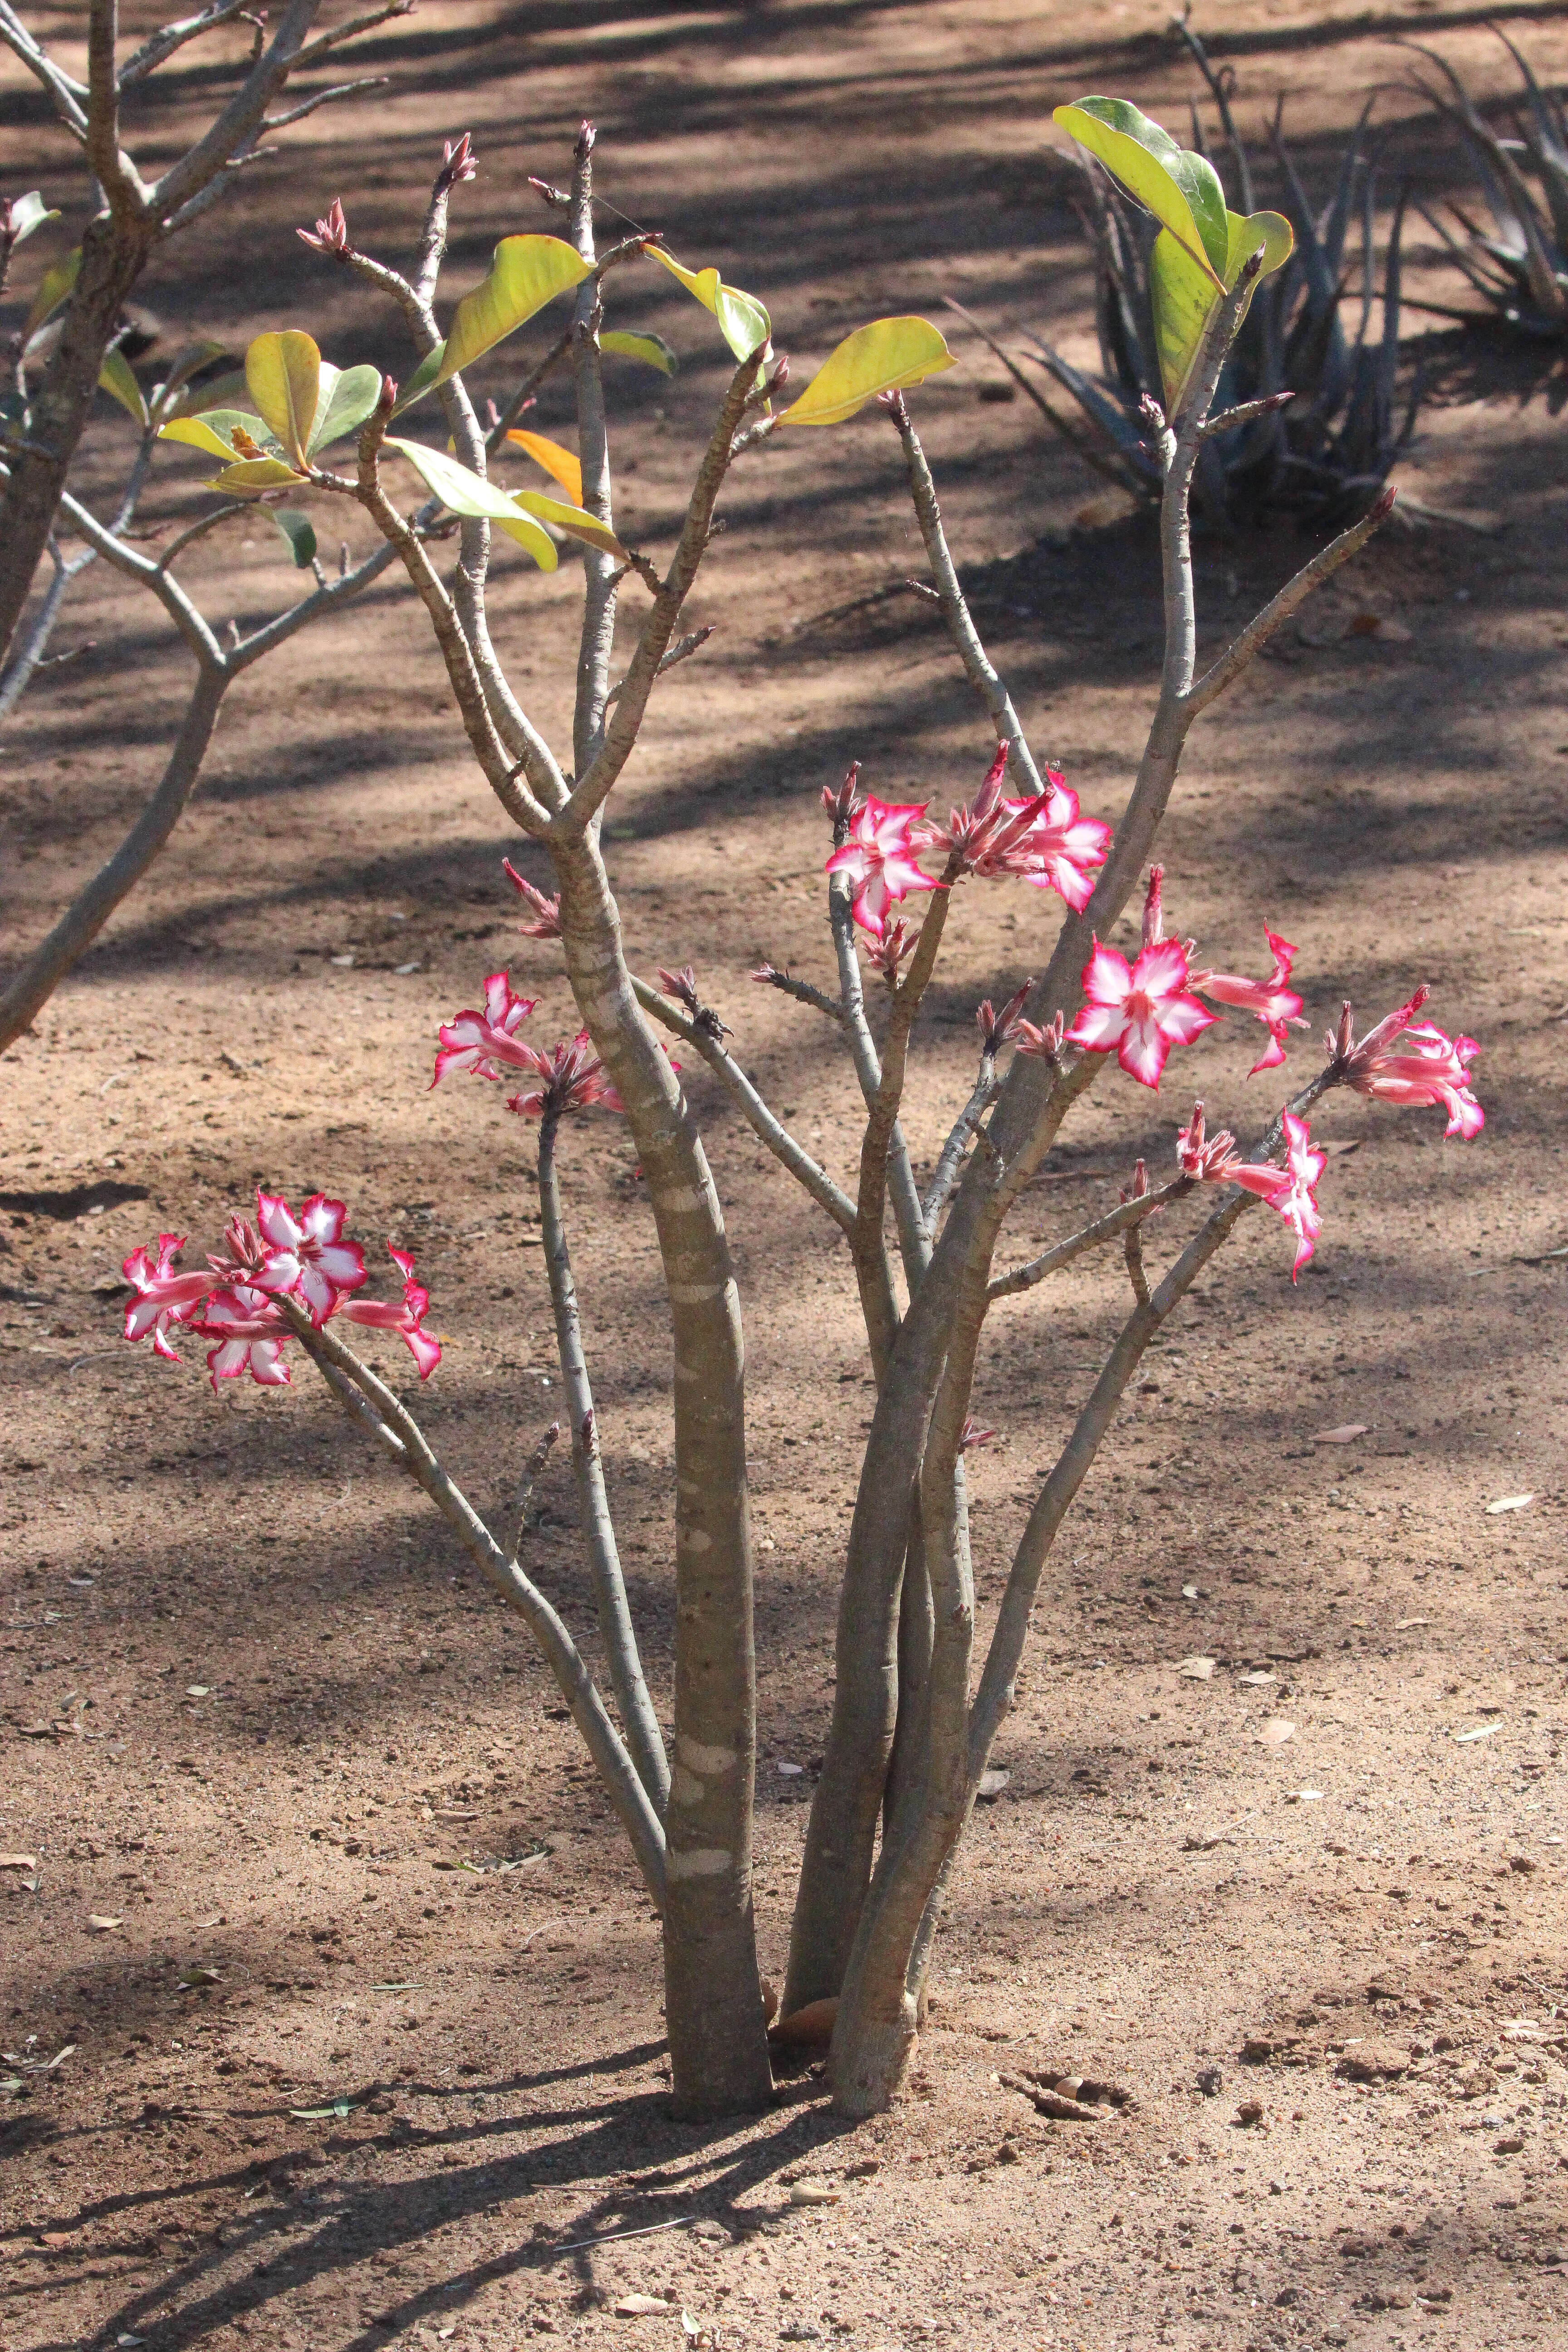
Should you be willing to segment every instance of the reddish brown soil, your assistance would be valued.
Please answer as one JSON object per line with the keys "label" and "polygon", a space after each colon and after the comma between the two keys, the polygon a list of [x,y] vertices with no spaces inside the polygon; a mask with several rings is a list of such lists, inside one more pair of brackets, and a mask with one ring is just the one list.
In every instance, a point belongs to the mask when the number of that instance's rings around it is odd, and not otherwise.
{"label": "reddish brown soil", "polygon": [[[1402,478],[1483,528],[1392,531],[1194,742],[1166,837],[1167,904],[1230,968],[1247,968],[1266,919],[1298,943],[1316,1028],[1345,994],[1381,1009],[1429,981],[1439,1019],[1481,1042],[1485,1139],[1340,1098],[1317,1261],[1293,1291],[1259,1218],[1152,1358],[1065,1534],[939,1952],[931,2027],[909,2102],[847,2130],[788,2076],[767,2118],[708,2132],[668,2116],[655,1925],[621,1841],[521,1631],[310,1386],[215,1400],[123,1346],[104,1291],[127,1248],[159,1227],[204,1242],[256,1181],[342,1190],[361,1230],[416,1249],[450,1350],[426,1401],[430,1426],[482,1507],[512,1482],[552,1400],[526,1137],[479,1087],[426,1093],[434,1027],[508,962],[553,1034],[572,1021],[554,955],[516,935],[497,810],[468,765],[424,627],[405,592],[301,639],[233,697],[207,780],[172,850],[1,1070],[0,1279],[7,1348],[0,1950],[5,1954],[1,2347],[836,2342],[865,2347],[1562,2344],[1568,2330],[1561,1079],[1567,970],[1563,380],[1552,353],[1436,333],[1435,406]],[[1189,83],[1154,5],[430,6],[374,44],[388,89],[289,141],[148,282],[171,332],[311,323],[337,358],[407,362],[392,325],[289,233],[341,190],[361,240],[405,243],[440,136],[471,127],[484,177],[460,194],[455,284],[521,226],[580,112],[605,127],[601,186],[773,304],[777,340],[805,362],[864,317],[948,290],[1082,341],[1084,252],[1039,158],[1049,106],[1108,86],[1160,105],[1173,124]],[[857,755],[868,782],[967,792],[987,749],[941,630],[890,589],[918,559],[891,436],[876,420],[773,446],[729,498],[691,617],[721,625],[671,682],[616,800],[612,860],[636,959],[696,959],[741,1052],[839,1171],[855,1144],[847,1072],[811,1017],[746,984],[759,950],[823,976],[818,790]],[[694,1076],[743,1280],[753,1391],[762,1706],[758,1899],[765,1965],[779,1964],[830,1679],[835,1579],[869,1394],[844,1255],[720,1100]],[[1095,486],[1017,405],[981,404],[988,361],[919,396],[950,526],[1036,743],[1113,814],[1149,709],[1157,614],[1143,527],[1071,528]],[[61,642],[97,649],[37,689],[8,739],[7,936],[34,938],[137,805],[184,690],[184,658],[151,609],[89,573]],[[669,1670],[668,1356],[656,1258],[623,1137],[584,1123],[565,1160],[600,1416],[652,1676]],[[1015,1538],[1121,1311],[1117,1268],[1099,1263],[997,1316],[977,1409],[1006,1442],[977,1459],[975,1547],[983,1602],[994,1602]],[[1217,13],[1254,121],[1278,87],[1319,173],[1363,90],[1399,68],[1377,27],[1445,35],[1448,53],[1504,86],[1476,13],[1237,6]],[[665,545],[722,372],[694,310],[628,278],[622,321],[657,324],[686,368],[619,384],[621,514]],[[1048,906],[1020,887],[972,888],[955,909],[909,1128],[926,1160],[968,1087],[974,1005],[1049,953]],[[1110,1076],[1032,1197],[1018,1244],[1071,1229],[1141,1150],[1163,1167],[1185,1098]],[[501,562],[496,631],[538,718],[561,740],[575,578]],[[1201,550],[1214,636],[1300,559],[1282,534]],[[289,579],[261,531],[192,569],[210,610],[254,616],[282,604]],[[1007,2078],[1052,2063],[1121,2084],[1132,2103],[1095,2125],[1038,2116]],[[589,1604],[564,1467],[551,1473],[536,1572],[586,1636]],[[1273,1108],[1235,1024],[1200,1065],[1212,1108],[1246,1134]],[[68,184],[8,65],[1,117],[11,184]],[[1554,8],[1507,9],[1543,70],[1568,58]],[[664,2315],[616,2317],[629,2293],[668,2297]],[[792,2185],[830,2183],[839,2201],[792,2204]]]}

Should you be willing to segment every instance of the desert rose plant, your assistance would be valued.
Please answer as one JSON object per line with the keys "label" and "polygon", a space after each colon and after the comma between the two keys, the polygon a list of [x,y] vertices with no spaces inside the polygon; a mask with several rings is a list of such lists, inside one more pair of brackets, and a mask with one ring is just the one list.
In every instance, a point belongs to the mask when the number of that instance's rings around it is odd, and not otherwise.
{"label": "desert rose plant", "polygon": [[[448,192],[439,185],[409,275],[360,253],[337,204],[310,234],[324,257],[401,305],[416,350],[408,384],[378,383],[351,476],[312,454],[324,376],[308,334],[263,336],[247,354],[248,404],[206,419],[224,492],[358,502],[395,551],[425,604],[475,760],[523,838],[549,861],[552,893],[512,875],[531,940],[558,943],[583,1026],[569,1039],[538,1034],[534,1004],[499,971],[440,1028],[434,1081],[494,1086],[497,1117],[537,1122],[540,1208],[571,1453],[606,1668],[604,1690],[526,1566],[527,1499],[560,1430],[540,1439],[507,1526],[489,1521],[458,1488],[393,1381],[357,1351],[365,1329],[404,1341],[424,1381],[439,1363],[416,1267],[395,1250],[386,1295],[375,1297],[342,1201],[258,1195],[254,1218],[237,1216],[202,1269],[181,1270],[174,1234],[129,1258],[128,1334],[170,1353],[183,1331],[206,1340],[211,1377],[280,1382],[306,1357],[374,1444],[419,1484],[542,1644],[663,1916],[667,2011],[677,2110],[690,2116],[752,2108],[770,2095],[770,2040],[756,1961],[751,1877],[755,1694],[742,1313],[718,1190],[669,1038],[719,1077],[757,1135],[844,1236],[878,1393],[842,1566],[833,1716],[810,1821],[776,2037],[830,2036],[834,2100],[847,2116],[880,2110],[896,2095],[916,2042],[944,1890],[1025,1651],[1031,1610],[1051,1547],[1148,1344],[1247,1214],[1272,1212],[1299,1276],[1321,1230],[1313,1108],[1331,1087],[1446,1110],[1451,1136],[1480,1128],[1468,1071],[1477,1048],[1426,1021],[1423,988],[1357,1040],[1347,1005],[1316,1072],[1279,1098],[1277,1072],[1303,1018],[1290,943],[1270,932],[1258,977],[1217,971],[1169,922],[1153,848],[1189,731],[1315,586],[1362,546],[1393,502],[1386,496],[1294,578],[1200,675],[1187,501],[1217,379],[1261,270],[1283,259],[1279,230],[1228,215],[1211,169],[1120,101],[1085,100],[1097,153],[1161,223],[1165,403],[1147,418],[1162,466],[1164,662],[1145,752],[1116,822],[1085,811],[1065,777],[1037,759],[968,613],[905,392],[950,362],[940,335],[922,320],[879,320],[852,333],[790,404],[763,305],[642,236],[595,251],[591,127],[579,137],[569,191],[541,190],[565,212],[568,237],[510,236],[441,334],[435,310]],[[765,963],[752,977],[794,997],[842,1044],[865,1115],[858,1165],[843,1183],[793,1136],[747,1074],[695,970],[634,971],[601,842],[601,815],[634,751],[657,679],[697,647],[679,625],[731,467],[762,462],[774,436],[835,424],[879,401],[899,438],[936,598],[982,709],[972,784],[911,803],[881,797],[874,777],[826,780],[825,909],[833,981],[824,987]],[[567,1243],[561,1153],[601,1150],[620,1128],[639,1160],[663,1266],[673,1356],[676,1656],[669,1748],[644,1675],[616,1546]],[[987,1436],[970,1413],[992,1307],[1111,1243],[1126,1265],[1128,1315],[1034,1504],[984,1654],[979,1654],[963,1457]],[[712,314],[736,358],[673,551],[658,561],[616,532],[602,356],[632,340],[605,326],[610,264],[667,268]],[[1023,887],[1060,922],[1042,974],[978,1007],[978,1073],[923,1183],[900,1117],[923,997],[970,889]],[[1120,1204],[1024,1262],[1005,1262],[1007,1220],[1093,1081],[1180,1090],[1164,1170],[1133,1169]],[[561,534],[583,545],[584,614],[570,758],[555,751],[521,702],[486,625],[492,530],[552,567]],[[464,375],[502,338],[566,295],[572,320],[533,371],[570,364],[576,381],[578,453],[532,438],[552,490],[513,492],[490,470],[509,420],[481,424]],[[1280,1107],[1248,1149],[1207,1124],[1197,1055],[1227,1014],[1259,1023],[1257,1070]],[[456,567],[444,575],[400,499],[411,472],[464,521]],[[630,664],[612,680],[611,641],[621,593],[646,594]],[[1118,915],[1142,894],[1142,940],[1131,961],[1105,942]],[[432,439],[391,428],[429,390],[442,411]]]}

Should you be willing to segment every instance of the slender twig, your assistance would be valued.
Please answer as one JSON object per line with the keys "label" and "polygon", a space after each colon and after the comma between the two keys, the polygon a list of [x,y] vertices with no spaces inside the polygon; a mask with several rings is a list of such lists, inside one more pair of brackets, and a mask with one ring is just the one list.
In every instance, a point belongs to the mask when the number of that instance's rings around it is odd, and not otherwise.
{"label": "slender twig", "polygon": [[10,48],[47,90],[60,120],[78,140],[85,142],[88,128],[87,116],[80,102],[89,97],[89,87],[66,72],[34,38],[7,0],[0,0],[0,43]]}
{"label": "slender twig", "polygon": [[305,119],[325,105],[368,89],[385,86],[388,79],[385,75],[363,78],[322,89],[281,114],[264,116],[259,129],[268,131],[281,130]]}
{"label": "slender twig", "polygon": [[488,1526],[442,1465],[417,1423],[391,1389],[339,1339],[330,1325],[318,1328],[292,1299],[278,1300],[282,1318],[318,1366],[329,1363],[367,1399],[380,1416],[384,1446],[388,1437],[399,1440],[405,1465],[451,1526],[489,1582],[528,1622],[554,1675],[633,1845],[649,1891],[662,1908],[666,1888],[663,1827],[566,1626],[547,1599],[500,1547]]}
{"label": "slender twig", "polygon": [[602,1455],[562,1208],[555,1157],[557,1115],[546,1110],[540,1126],[538,1175],[543,1244],[569,1425],[572,1459],[610,1679],[633,1761],[656,1812],[662,1816],[668,1801],[669,1769],[657,1716],[646,1683],[604,1477]]}
{"label": "slender twig", "polygon": [[850,1234],[855,1225],[855,1205],[848,1196],[790,1134],[720,1040],[700,1025],[646,982],[634,976],[633,986],[638,1001],[656,1020],[691,1046],[723,1082],[756,1135],[844,1232]]}
{"label": "slender twig", "polygon": [[[852,915],[852,886],[847,876],[836,874],[829,877],[828,902],[830,925],[839,970],[841,1018],[868,1114],[872,1113],[881,1092],[883,1069],[867,1017]],[[911,1291],[930,1262],[931,1249],[906,1138],[895,1115],[886,1142],[886,1184],[891,1198],[906,1277]]]}
{"label": "slender twig", "polygon": [[1150,1215],[1192,1189],[1192,1180],[1180,1177],[1149,1193],[1124,1202],[1087,1227],[1052,1245],[1034,1258],[991,1279],[987,1293],[993,1301],[1030,1289],[1087,1250],[1135,1228]]}
{"label": "slender twig", "polygon": [[253,0],[212,0],[212,4],[196,15],[168,25],[151,36],[120,68],[118,79],[121,93],[145,79],[183,47],[251,8]]}
{"label": "slender twig", "polygon": [[945,1141],[930,1185],[921,1202],[921,1213],[928,1232],[933,1234],[962,1164],[967,1144],[1000,1088],[994,1055],[983,1055],[978,1076],[971,1095]]}
{"label": "slender twig", "polygon": [[310,66],[331,50],[382,24],[412,14],[416,0],[388,0],[388,4],[352,18],[306,42],[295,61],[295,71]]}
{"label": "slender twig", "polygon": [[[709,624],[684,635],[669,647],[659,662],[656,676],[661,676],[696,654],[715,632],[717,624]],[[624,678],[609,689],[605,698],[606,707],[619,698],[626,682]]]}
{"label": "slender twig", "polygon": [[552,1422],[544,1431],[528,1460],[512,1505],[513,1534],[506,1551],[508,1562],[515,1565],[520,1554],[523,1537],[527,1529],[527,1516],[534,1490],[561,1433],[559,1423]]}
{"label": "slender twig", "polygon": [[752,973],[752,978],[817,1011],[841,1027],[846,1025],[847,1016],[843,1003],[784,970],[768,965]]}
{"label": "slender twig", "polygon": [[1201,713],[1242,673],[1280,626],[1299,610],[1313,591],[1363,547],[1395,507],[1397,491],[1390,485],[1360,520],[1342,532],[1289,580],[1246,627],[1203,677],[1197,679],[1184,698],[1184,709],[1191,719]]}

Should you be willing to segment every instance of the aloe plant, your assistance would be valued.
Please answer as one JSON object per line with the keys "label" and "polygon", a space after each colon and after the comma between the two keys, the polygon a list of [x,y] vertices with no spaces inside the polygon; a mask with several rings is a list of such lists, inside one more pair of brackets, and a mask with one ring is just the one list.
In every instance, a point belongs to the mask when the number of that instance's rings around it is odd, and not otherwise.
{"label": "aloe plant", "polygon": [[[1411,83],[1459,132],[1485,196],[1493,225],[1489,233],[1452,200],[1447,209],[1464,233],[1462,241],[1438,215],[1422,205],[1422,215],[1441,239],[1452,261],[1508,324],[1534,336],[1562,337],[1568,330],[1568,121],[1560,99],[1542,90],[1521,50],[1494,25],[1493,29],[1519,67],[1524,87],[1509,110],[1510,137],[1484,120],[1455,70],[1443,58],[1415,43],[1409,44],[1437,68],[1448,85],[1447,96],[1416,73]],[[1471,314],[1427,305],[1440,314],[1464,319]]]}
{"label": "aloe plant", "polygon": [[[1332,196],[1315,215],[1275,119],[1268,134],[1294,246],[1286,261],[1262,278],[1222,374],[1215,408],[1237,413],[1230,426],[1210,434],[1201,453],[1194,502],[1210,519],[1240,525],[1284,509],[1333,523],[1381,485],[1414,432],[1418,391],[1399,410],[1396,396],[1404,191],[1400,192],[1380,284],[1374,258],[1375,172],[1366,151],[1370,100],[1343,151]],[[1077,205],[1096,247],[1096,316],[1102,374],[1091,377],[1032,332],[1017,335],[1022,352],[1076,404],[1065,410],[993,340],[992,347],[1055,428],[1095,470],[1153,505],[1161,496],[1161,462],[1149,433],[1148,403],[1170,396],[1160,368],[1160,235],[1153,221],[1098,163],[1109,160],[1091,148],[1097,162],[1083,166]],[[1231,116],[1229,84],[1214,72],[1195,36],[1182,31],[1219,111],[1222,159],[1245,217],[1260,223],[1279,216],[1254,212],[1254,168]],[[1219,177],[1194,105],[1190,161]],[[1373,305],[1382,299],[1381,332],[1372,337]],[[1352,268],[1358,292],[1346,296]],[[1355,321],[1347,332],[1347,301]]]}

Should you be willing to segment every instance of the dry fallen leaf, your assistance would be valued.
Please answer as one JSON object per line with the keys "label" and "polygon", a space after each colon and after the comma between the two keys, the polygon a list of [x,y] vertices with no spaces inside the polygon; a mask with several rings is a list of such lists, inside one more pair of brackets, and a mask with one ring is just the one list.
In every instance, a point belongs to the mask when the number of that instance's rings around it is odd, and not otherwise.
{"label": "dry fallen leaf", "polygon": [[1274,1685],[1278,1679],[1272,1672],[1258,1670],[1241,1675],[1237,1679],[1241,1685],[1257,1687]]}
{"label": "dry fallen leaf", "polygon": [[12,1869],[31,1872],[37,1868],[37,1856],[32,1854],[10,1853],[0,1855],[0,1870]]}
{"label": "dry fallen leaf", "polygon": [[1176,1670],[1181,1677],[1205,1682],[1213,1676],[1217,1662],[1211,1656],[1191,1656],[1178,1663]]}
{"label": "dry fallen leaf", "polygon": [[788,2201],[792,2207],[817,2207],[834,2205],[840,2201],[840,2191],[821,2183],[811,2181],[798,2181],[791,2189]]}
{"label": "dry fallen leaf", "polygon": [[100,1932],[118,1929],[122,1924],[122,1917],[119,1916],[99,1915],[89,1915],[86,1923],[89,1930]]}
{"label": "dry fallen leaf", "polygon": [[1485,1507],[1487,1515],[1494,1516],[1524,1508],[1535,1499],[1533,1492],[1498,1498]]}
{"label": "dry fallen leaf", "polygon": [[1490,1736],[1502,1727],[1498,1723],[1491,1723],[1460,1733],[1456,1733],[1454,1737],[1458,1744],[1468,1744],[1484,1738]]}
{"label": "dry fallen leaf", "polygon": [[618,2298],[614,2307],[615,2315],[624,2317],[667,2315],[671,2307],[664,2298],[639,2293],[631,2293]]}
{"label": "dry fallen leaf", "polygon": [[1310,1442],[1314,1444],[1347,1444],[1369,1433],[1369,1425],[1352,1423],[1341,1425],[1330,1430],[1313,1433]]}
{"label": "dry fallen leaf", "polygon": [[1424,1615],[1417,1615],[1396,1622],[1395,1630],[1406,1630],[1427,1625],[1430,1622],[1429,1618]]}
{"label": "dry fallen leaf", "polygon": [[1261,1727],[1258,1737],[1263,1743],[1271,1747],[1278,1748],[1293,1739],[1296,1727],[1291,1720],[1273,1717]]}
{"label": "dry fallen leaf", "polygon": [[1304,1788],[1283,1792],[1283,1801],[1289,1803],[1319,1801],[1322,1801],[1324,1792],[1319,1790]]}
{"label": "dry fallen leaf", "polygon": [[994,1801],[1008,1785],[1012,1777],[1010,1771],[997,1769],[989,1769],[982,1774],[977,1784],[976,1796],[983,1801]]}

